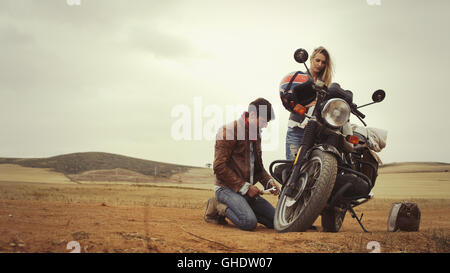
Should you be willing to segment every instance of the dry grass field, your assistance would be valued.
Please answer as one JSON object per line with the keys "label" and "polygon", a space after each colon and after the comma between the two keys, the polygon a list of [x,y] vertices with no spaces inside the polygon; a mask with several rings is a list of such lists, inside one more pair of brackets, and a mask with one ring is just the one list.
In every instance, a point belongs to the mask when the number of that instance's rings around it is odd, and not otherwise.
{"label": "dry grass field", "polygon": [[[381,252],[450,252],[449,240],[450,222],[450,175],[446,169],[450,165],[428,164],[387,166],[381,169],[374,192],[375,199],[355,209],[358,214],[364,213],[363,222],[370,233],[363,233],[356,221],[348,213],[340,233],[321,233],[320,218],[315,223],[319,230],[299,233],[280,234],[259,225],[254,232],[241,231],[231,224],[221,226],[205,223],[203,217],[205,202],[212,195],[213,175],[211,169],[193,169],[156,182],[114,181],[72,181],[62,174],[46,169],[25,167],[12,164],[0,164],[0,252],[71,252],[66,248],[69,242],[78,241],[81,252],[297,252],[369,252],[366,245],[373,240],[379,242]],[[423,214],[419,232],[387,232],[387,219],[392,203],[404,200],[417,202]],[[277,198],[268,194],[267,198],[275,207]]]}

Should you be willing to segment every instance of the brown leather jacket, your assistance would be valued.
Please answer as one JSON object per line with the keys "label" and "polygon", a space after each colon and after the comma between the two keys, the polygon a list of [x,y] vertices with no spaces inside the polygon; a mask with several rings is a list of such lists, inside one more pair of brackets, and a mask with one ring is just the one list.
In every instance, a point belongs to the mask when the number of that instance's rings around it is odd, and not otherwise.
{"label": "brown leather jacket", "polygon": [[213,167],[216,178],[215,184],[219,186],[225,186],[237,192],[246,182],[250,182],[250,143],[252,143],[255,157],[253,183],[260,182],[265,188],[271,177],[265,169],[262,160],[261,141],[259,133],[256,141],[249,141],[249,128],[245,124],[243,117],[220,128],[216,136],[215,151],[215,155]]}

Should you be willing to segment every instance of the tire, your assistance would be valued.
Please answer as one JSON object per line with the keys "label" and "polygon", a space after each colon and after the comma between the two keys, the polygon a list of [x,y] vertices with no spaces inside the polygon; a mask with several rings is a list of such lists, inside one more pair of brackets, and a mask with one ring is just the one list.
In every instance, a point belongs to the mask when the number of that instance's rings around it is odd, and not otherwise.
{"label": "tire", "polygon": [[340,210],[340,211],[333,209],[329,208],[331,209],[326,209],[322,212],[321,221],[322,227],[324,232],[338,232],[340,229],[343,223],[346,214],[346,210]]}
{"label": "tire", "polygon": [[319,215],[323,210],[332,191],[335,182],[337,171],[337,162],[335,157],[329,153],[324,152],[320,150],[314,150],[311,154],[310,159],[304,163],[300,171],[299,185],[301,185],[297,195],[293,198],[286,197],[286,193],[287,187],[284,187],[280,195],[275,212],[274,223],[275,230],[278,232],[303,232],[310,228]]}

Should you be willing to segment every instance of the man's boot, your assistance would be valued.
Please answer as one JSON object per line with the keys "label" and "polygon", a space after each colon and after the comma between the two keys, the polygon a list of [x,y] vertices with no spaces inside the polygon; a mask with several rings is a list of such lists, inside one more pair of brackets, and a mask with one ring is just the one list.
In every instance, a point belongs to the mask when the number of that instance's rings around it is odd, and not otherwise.
{"label": "man's boot", "polygon": [[216,208],[218,216],[225,217],[226,217],[226,212],[225,214],[227,207],[228,209],[227,205],[224,204],[217,201],[216,202]]}
{"label": "man's boot", "polygon": [[205,221],[209,223],[212,223],[224,225],[228,224],[226,220],[225,219],[225,211],[227,207],[225,204],[221,203],[220,204],[214,196],[207,201],[205,214],[204,217]]}

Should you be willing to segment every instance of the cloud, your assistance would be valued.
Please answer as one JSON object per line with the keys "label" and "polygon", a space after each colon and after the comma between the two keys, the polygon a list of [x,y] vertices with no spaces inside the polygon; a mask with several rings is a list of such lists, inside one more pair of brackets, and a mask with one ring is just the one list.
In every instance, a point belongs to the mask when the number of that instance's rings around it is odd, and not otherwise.
{"label": "cloud", "polygon": [[2,44],[2,47],[11,46],[23,46],[32,45],[35,41],[34,37],[30,34],[22,30],[15,26],[11,25],[0,26],[0,44]]}
{"label": "cloud", "polygon": [[157,57],[172,59],[188,58],[198,56],[199,52],[186,36],[185,38],[179,34],[175,34],[168,31],[159,29],[153,26],[143,27],[134,26],[127,29],[127,42],[133,47],[148,53],[152,54]]}
{"label": "cloud", "polygon": [[[122,153],[161,160],[204,163],[202,159],[212,155],[213,143],[205,141],[177,142],[170,138],[170,128],[174,120],[169,111],[179,103],[192,107],[194,97],[203,97],[203,109],[212,103],[220,106],[245,104],[261,95],[279,106],[278,81],[288,72],[301,69],[292,59],[292,53],[298,46],[310,50],[321,44],[330,50],[336,65],[335,80],[345,88],[354,91],[355,103],[367,103],[374,89],[383,88],[387,93],[386,102],[364,109],[369,126],[385,128],[389,133],[384,161],[421,160],[447,160],[449,146],[444,143],[437,149],[423,144],[430,131],[438,131],[443,135],[448,134],[445,111],[449,95],[440,79],[446,79],[449,38],[445,34],[449,1],[414,3],[407,1],[383,2],[379,7],[367,5],[365,1],[335,4],[329,1],[316,1],[312,4],[294,1],[281,5],[275,1],[260,2],[234,1],[81,0],[81,6],[68,6],[66,0],[1,0],[0,8],[0,124],[4,133],[0,135],[4,155],[47,155],[91,149]],[[280,135],[279,152],[268,152],[265,163],[284,156],[284,138],[287,127],[288,112],[279,107]],[[170,150],[179,150],[184,157],[171,158]],[[423,94],[427,94],[432,100],[423,106]],[[417,109],[423,109],[425,114],[416,113]]]}

